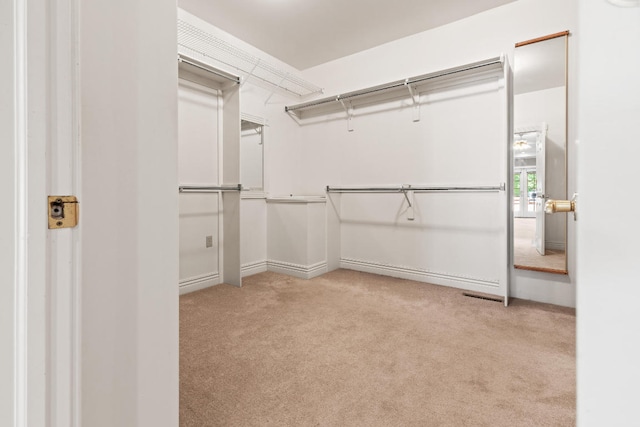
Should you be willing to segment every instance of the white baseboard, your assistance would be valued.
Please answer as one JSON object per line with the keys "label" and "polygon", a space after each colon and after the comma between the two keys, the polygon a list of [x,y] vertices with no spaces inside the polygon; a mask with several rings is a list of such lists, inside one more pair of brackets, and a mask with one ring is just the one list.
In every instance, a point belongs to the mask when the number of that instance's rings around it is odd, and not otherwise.
{"label": "white baseboard", "polygon": [[220,284],[221,280],[219,272],[216,272],[205,275],[199,276],[184,279],[179,282],[179,294],[181,295],[203,289]]}
{"label": "white baseboard", "polygon": [[436,272],[404,266],[398,266],[348,258],[341,258],[340,263],[340,267],[342,268],[371,273],[405,279],[445,286],[458,288],[466,290],[486,293],[495,295],[499,295],[499,280],[494,280],[484,279],[446,273]]}
{"label": "white baseboard", "polygon": [[266,260],[261,260],[263,261],[259,261],[243,264],[241,267],[241,276],[244,277],[268,271],[268,266]]}
{"label": "white baseboard", "polygon": [[290,263],[272,260],[267,260],[267,270],[296,277],[306,279],[310,279],[321,275],[327,272],[327,265],[326,261],[306,266],[304,265]]}
{"label": "white baseboard", "polygon": [[565,244],[564,242],[550,241],[545,241],[545,248],[548,249],[553,250],[564,251],[565,249]]}

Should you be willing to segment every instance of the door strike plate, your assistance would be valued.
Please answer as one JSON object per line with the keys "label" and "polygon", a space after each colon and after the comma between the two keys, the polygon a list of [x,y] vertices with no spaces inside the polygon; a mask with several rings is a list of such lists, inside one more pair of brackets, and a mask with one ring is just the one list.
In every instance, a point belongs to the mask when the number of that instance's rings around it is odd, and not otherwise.
{"label": "door strike plate", "polygon": [[78,223],[78,202],[76,196],[48,196],[48,229],[70,228],[75,227]]}

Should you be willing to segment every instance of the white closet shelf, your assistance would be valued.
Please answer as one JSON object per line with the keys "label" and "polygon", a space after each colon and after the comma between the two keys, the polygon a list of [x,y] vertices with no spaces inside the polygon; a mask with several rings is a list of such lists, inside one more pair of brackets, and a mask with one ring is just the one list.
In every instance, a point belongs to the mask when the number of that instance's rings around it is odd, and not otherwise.
{"label": "white closet shelf", "polygon": [[446,83],[461,84],[492,76],[503,77],[505,60],[504,55],[500,56],[422,75],[407,78],[338,95],[318,99],[285,107],[285,112],[303,118],[304,113],[316,110],[316,114],[327,113],[335,109],[345,109],[348,114],[358,101],[362,103],[378,103],[401,97],[412,97],[415,106],[419,103],[419,93],[426,91],[430,87],[434,88]]}
{"label": "white closet shelf", "polygon": [[183,20],[178,19],[178,48],[181,53],[217,68],[232,70],[241,75],[243,84],[247,79],[255,79],[266,84],[271,88],[301,99],[322,92],[321,88],[301,78],[270,64],[263,59],[254,56],[240,48],[217,37]]}
{"label": "white closet shelf", "polygon": [[289,196],[273,196],[266,199],[267,203],[301,203],[305,204],[310,203],[326,203],[326,196],[318,196],[296,195],[291,195]]}
{"label": "white closet shelf", "polygon": [[240,79],[239,77],[218,69],[207,64],[178,53],[178,58],[179,78],[217,90],[223,90],[229,87],[240,84]]}

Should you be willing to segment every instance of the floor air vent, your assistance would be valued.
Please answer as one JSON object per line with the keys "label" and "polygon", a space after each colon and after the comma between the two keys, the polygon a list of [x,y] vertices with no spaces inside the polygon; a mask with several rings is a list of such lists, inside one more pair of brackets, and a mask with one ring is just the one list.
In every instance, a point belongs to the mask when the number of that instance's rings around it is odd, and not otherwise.
{"label": "floor air vent", "polygon": [[463,295],[467,297],[470,297],[480,299],[502,303],[504,301],[502,298],[498,297],[483,295],[464,292]]}

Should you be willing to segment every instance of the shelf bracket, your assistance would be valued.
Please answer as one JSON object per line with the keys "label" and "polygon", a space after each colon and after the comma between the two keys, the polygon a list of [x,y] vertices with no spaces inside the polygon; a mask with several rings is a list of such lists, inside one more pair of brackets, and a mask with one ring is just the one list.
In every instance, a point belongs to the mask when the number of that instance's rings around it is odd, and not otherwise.
{"label": "shelf bracket", "polygon": [[338,96],[336,99],[340,102],[344,109],[347,115],[347,130],[350,132],[354,131],[353,130],[353,126],[352,122],[353,116],[353,108],[350,102],[348,100],[346,105],[342,98],[341,100]]}
{"label": "shelf bracket", "polygon": [[404,186],[403,184],[402,191],[404,196],[408,204],[407,213],[407,220],[413,221],[415,219],[414,202],[414,191],[412,190],[410,185]]}
{"label": "shelf bracket", "polygon": [[271,98],[274,94],[276,90],[281,88],[282,83],[287,79],[290,73],[286,73],[279,82],[276,86],[274,90],[272,90],[272,91],[265,101],[264,105],[266,106]]}
{"label": "shelf bracket", "polygon": [[243,78],[241,83],[240,84],[240,88],[242,88],[246,82],[253,74],[256,69],[259,65],[260,64],[260,60],[259,58],[249,73]]}
{"label": "shelf bracket", "polygon": [[412,100],[413,110],[413,122],[417,122],[420,121],[420,99],[419,93],[417,93],[412,85],[410,84],[408,79],[405,79],[404,85],[408,88]]}

